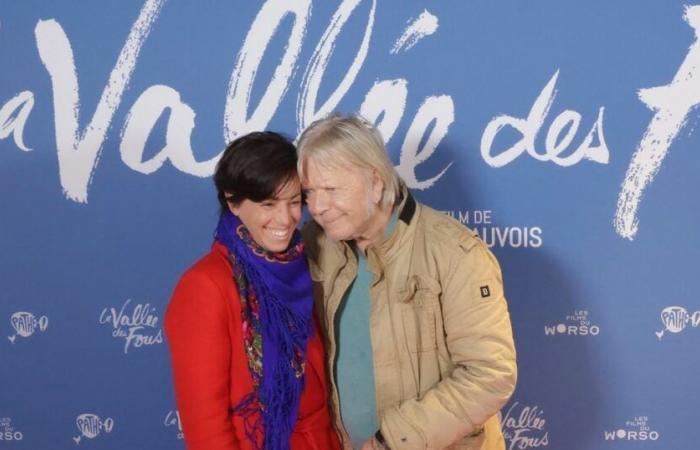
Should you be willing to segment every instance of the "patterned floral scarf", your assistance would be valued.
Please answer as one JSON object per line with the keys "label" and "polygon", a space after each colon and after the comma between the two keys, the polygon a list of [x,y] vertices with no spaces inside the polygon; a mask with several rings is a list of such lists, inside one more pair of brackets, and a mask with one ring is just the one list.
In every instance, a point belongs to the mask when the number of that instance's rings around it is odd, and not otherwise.
{"label": "patterned floral scarf", "polygon": [[288,250],[280,253],[269,252],[255,242],[239,218],[228,211],[221,215],[214,239],[227,247],[241,299],[243,338],[254,389],[233,408],[234,414],[241,415],[244,419],[246,434],[256,449],[275,450],[289,450],[289,440],[297,419],[300,399],[304,384],[304,372],[307,344],[313,333],[312,310],[313,306],[312,283],[299,232],[295,231]]}

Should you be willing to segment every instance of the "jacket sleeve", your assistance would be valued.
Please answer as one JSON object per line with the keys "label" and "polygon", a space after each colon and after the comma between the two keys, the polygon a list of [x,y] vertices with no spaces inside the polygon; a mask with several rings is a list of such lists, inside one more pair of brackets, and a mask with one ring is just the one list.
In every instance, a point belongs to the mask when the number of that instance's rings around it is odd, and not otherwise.
{"label": "jacket sleeve", "polygon": [[231,347],[228,329],[227,300],[221,289],[205,271],[189,271],[182,278],[176,288],[166,313],[165,328],[171,353],[177,403],[182,423],[185,441],[189,450],[231,450],[239,447],[229,415]]}
{"label": "jacket sleeve", "polygon": [[501,272],[495,257],[480,241],[470,240],[440,256],[450,259],[444,274],[440,273],[442,313],[446,346],[454,366],[453,372],[425,393],[422,398],[410,399],[387,411],[381,419],[381,430],[391,449],[417,448],[444,448],[464,437],[480,433],[484,423],[506,403],[515,388],[516,372],[515,351],[510,320],[504,293]]}

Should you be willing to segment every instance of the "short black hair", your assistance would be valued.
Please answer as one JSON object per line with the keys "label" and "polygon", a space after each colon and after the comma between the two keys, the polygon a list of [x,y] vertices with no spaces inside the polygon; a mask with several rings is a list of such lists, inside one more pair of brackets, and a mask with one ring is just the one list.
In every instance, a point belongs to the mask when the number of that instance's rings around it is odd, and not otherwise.
{"label": "short black hair", "polygon": [[297,158],[296,149],[290,140],[278,133],[266,131],[264,132],[253,132],[238,138],[227,145],[218,163],[213,177],[222,214],[228,210],[228,201],[235,205],[247,199],[256,202],[260,202],[274,197],[277,192],[288,182],[297,176]]}

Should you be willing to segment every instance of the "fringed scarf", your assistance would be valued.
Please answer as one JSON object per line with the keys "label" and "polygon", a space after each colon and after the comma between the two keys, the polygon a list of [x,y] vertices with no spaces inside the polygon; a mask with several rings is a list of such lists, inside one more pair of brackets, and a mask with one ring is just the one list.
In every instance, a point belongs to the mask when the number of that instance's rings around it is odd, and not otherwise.
{"label": "fringed scarf", "polygon": [[312,319],[312,284],[299,232],[295,231],[288,250],[280,253],[269,252],[256,243],[238,217],[227,211],[220,218],[214,239],[227,247],[241,299],[243,336],[249,369],[253,380],[254,390],[233,407],[233,413],[244,417],[246,435],[256,449],[275,450],[288,450],[291,434],[297,419],[300,399],[304,384],[304,372],[307,344],[313,332]]}

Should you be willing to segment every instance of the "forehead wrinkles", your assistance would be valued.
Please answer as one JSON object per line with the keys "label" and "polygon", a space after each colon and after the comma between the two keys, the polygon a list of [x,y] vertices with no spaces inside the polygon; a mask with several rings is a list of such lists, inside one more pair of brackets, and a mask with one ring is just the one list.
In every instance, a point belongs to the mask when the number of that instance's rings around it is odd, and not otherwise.
{"label": "forehead wrinkles", "polygon": [[304,173],[304,178],[303,182],[305,186],[321,187],[325,187],[334,181],[335,177],[333,173],[336,170],[329,164],[324,164],[310,158],[306,162],[306,167]]}
{"label": "forehead wrinkles", "polygon": [[[363,169],[347,161],[341,160],[332,161],[324,159],[320,161],[310,158],[306,161],[305,180],[305,184],[317,187],[341,187],[359,184],[364,184],[366,177]],[[310,172],[314,175],[310,178]]]}

